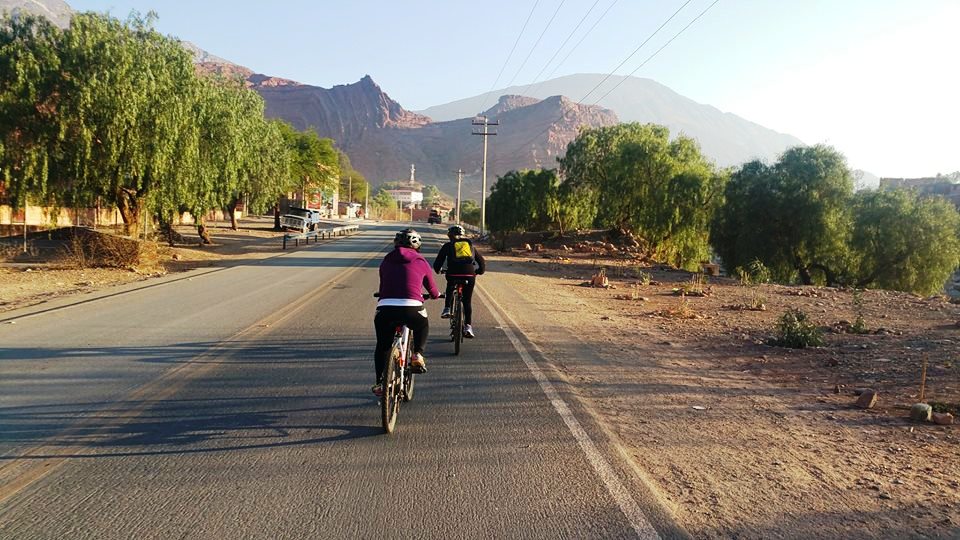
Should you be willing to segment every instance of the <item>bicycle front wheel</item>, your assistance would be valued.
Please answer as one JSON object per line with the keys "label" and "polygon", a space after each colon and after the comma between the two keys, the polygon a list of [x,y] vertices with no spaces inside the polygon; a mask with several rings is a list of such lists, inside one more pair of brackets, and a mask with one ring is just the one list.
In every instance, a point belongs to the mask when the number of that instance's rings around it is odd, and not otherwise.
{"label": "bicycle front wheel", "polygon": [[395,429],[402,389],[400,387],[399,368],[397,364],[399,353],[398,349],[393,349],[382,375],[383,394],[381,398],[381,408],[382,426],[386,433],[392,433]]}
{"label": "bicycle front wheel", "polygon": [[464,318],[462,301],[459,295],[456,298],[454,339],[455,347],[455,355],[460,355],[461,345],[463,341],[464,323]]}

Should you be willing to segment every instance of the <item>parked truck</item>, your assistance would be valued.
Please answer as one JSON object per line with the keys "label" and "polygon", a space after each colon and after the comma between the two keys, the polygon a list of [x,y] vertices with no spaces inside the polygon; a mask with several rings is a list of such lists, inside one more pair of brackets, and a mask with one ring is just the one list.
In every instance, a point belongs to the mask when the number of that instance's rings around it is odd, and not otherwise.
{"label": "parked truck", "polygon": [[321,215],[320,210],[295,207],[291,207],[288,212],[281,219],[281,225],[286,230],[293,230],[303,233],[316,230],[320,223]]}

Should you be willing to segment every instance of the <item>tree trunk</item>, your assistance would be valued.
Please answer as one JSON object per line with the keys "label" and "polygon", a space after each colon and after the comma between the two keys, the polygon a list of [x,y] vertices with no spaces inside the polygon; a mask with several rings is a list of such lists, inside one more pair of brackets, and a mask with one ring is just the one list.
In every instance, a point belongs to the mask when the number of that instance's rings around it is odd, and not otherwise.
{"label": "tree trunk", "polygon": [[197,223],[197,228],[200,239],[201,245],[208,245],[213,244],[207,228],[203,220],[198,218]]}
{"label": "tree trunk", "polygon": [[228,214],[231,222],[231,229],[235,231],[238,230],[238,221],[236,216],[237,212],[237,208],[240,202],[239,198],[234,198],[224,207],[223,211]]}
{"label": "tree trunk", "polygon": [[134,238],[138,237],[140,230],[140,219],[141,200],[137,195],[137,191],[127,188],[119,188],[116,193],[117,205],[124,223],[124,234]]}
{"label": "tree trunk", "polygon": [[832,287],[837,286],[836,274],[824,265],[818,263],[814,263],[810,265],[810,269],[817,269],[823,272],[825,276],[827,282],[827,286]]}
{"label": "tree trunk", "polygon": [[282,230],[281,225],[280,205],[278,201],[274,207],[273,212],[274,210],[274,231],[278,231]]}
{"label": "tree trunk", "polygon": [[175,246],[175,241],[179,235],[173,228],[173,220],[168,217],[161,215],[158,216],[158,226],[161,236],[166,239],[170,247]]}

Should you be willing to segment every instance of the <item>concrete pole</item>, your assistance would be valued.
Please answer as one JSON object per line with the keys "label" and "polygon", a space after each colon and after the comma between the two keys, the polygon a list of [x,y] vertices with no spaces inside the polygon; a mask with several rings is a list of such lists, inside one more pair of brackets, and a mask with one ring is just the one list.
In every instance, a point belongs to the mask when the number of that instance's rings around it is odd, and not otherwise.
{"label": "concrete pole", "polygon": [[483,137],[482,183],[481,196],[480,234],[482,235],[486,233],[485,224],[485,204],[487,189],[487,154],[488,146],[487,141],[488,137],[496,135],[497,133],[488,131],[488,126],[497,126],[500,122],[489,122],[486,116],[481,116],[482,121],[473,120],[473,125],[482,126],[483,132],[473,132],[473,135],[478,135]]}
{"label": "concrete pole", "polygon": [[456,210],[455,217],[457,225],[461,224],[461,215],[460,211],[461,207],[461,195],[462,177],[463,173],[462,169],[458,169],[458,186],[457,193]]}

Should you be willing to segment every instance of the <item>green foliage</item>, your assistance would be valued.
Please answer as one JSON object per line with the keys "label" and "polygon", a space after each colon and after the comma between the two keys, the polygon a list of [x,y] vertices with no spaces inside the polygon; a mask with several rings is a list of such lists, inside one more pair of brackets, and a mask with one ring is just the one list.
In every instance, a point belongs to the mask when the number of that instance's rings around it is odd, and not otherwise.
{"label": "green foliage", "polygon": [[823,342],[822,333],[818,326],[812,322],[804,312],[799,309],[793,308],[784,312],[778,319],[776,326],[776,338],[774,343],[779,346],[794,348],[804,348],[814,346],[821,346]]}
{"label": "green foliage", "polygon": [[857,334],[864,334],[868,332],[864,316],[864,300],[863,291],[856,288],[853,292],[852,297],[853,305],[856,316],[855,322],[851,325],[850,332]]}
{"label": "green foliage", "polygon": [[461,221],[478,227],[480,226],[481,209],[479,205],[476,201],[469,199],[461,201]]}
{"label": "green foliage", "polygon": [[264,207],[285,188],[290,155],[282,146],[278,127],[264,121],[262,98],[236,81],[198,76],[191,57],[178,40],[161,35],[152,29],[153,17],[132,16],[125,23],[104,15],[85,13],[74,15],[68,28],[62,32],[40,18],[24,17],[0,19],[0,165],[4,190],[18,203],[28,196],[35,203],[51,205],[90,205],[96,200],[117,205],[130,234],[136,235],[142,216],[154,215],[167,224],[175,213],[190,210],[199,220],[208,210],[233,207],[244,196],[253,206]]}
{"label": "green foliage", "polygon": [[819,145],[812,147],[797,147],[787,150],[773,167],[757,161],[745,164],[733,174],[725,190],[725,203],[712,222],[712,244],[728,268],[744,266],[755,260],[761,261],[777,281],[790,282],[797,275],[804,284],[811,284],[815,278],[831,284],[836,283],[838,273],[846,267],[849,257],[847,245],[850,229],[849,200],[853,192],[851,174],[842,155],[832,148]]}
{"label": "green foliage", "polygon": [[755,259],[748,264],[746,268],[741,267],[737,267],[734,272],[739,278],[741,285],[747,286],[768,283],[771,281],[771,272],[759,259]]}
{"label": "green foliage", "polygon": [[693,270],[708,256],[709,224],[721,200],[726,174],[718,172],[702,155],[695,141],[685,136],[680,136],[671,141],[669,130],[660,125],[632,123],[585,130],[568,146],[566,154],[560,161],[562,171],[581,201],[596,210],[596,225],[630,230],[642,237],[647,245],[653,246],[655,257]]}
{"label": "green foliage", "polygon": [[560,181],[555,170],[528,170],[526,171],[511,171],[499,178],[492,188],[488,203],[487,214],[489,228],[495,232],[539,230],[545,230],[555,226],[562,232],[567,228],[587,225],[594,215],[569,184]]}
{"label": "green foliage", "polygon": [[341,201],[360,202],[365,201],[368,191],[370,187],[364,176],[353,168],[349,158],[345,152],[338,151],[339,166],[340,172],[339,189]]}
{"label": "green foliage", "polygon": [[435,185],[427,185],[422,188],[423,199],[423,203],[428,206],[434,205],[440,203],[442,195],[440,189]]}
{"label": "green foliage", "polygon": [[296,130],[288,124],[283,133],[288,149],[291,163],[290,168],[291,182],[301,194],[304,199],[309,200],[315,196],[321,195],[329,199],[340,184],[340,156],[331,138],[321,138],[313,129],[301,132]]}
{"label": "green foliage", "polygon": [[858,287],[868,286],[930,294],[941,291],[945,282],[960,262],[960,217],[955,207],[946,200],[937,198],[922,198],[909,190],[859,192],[853,199],[854,220],[852,238],[850,244],[856,259],[853,279]]}

